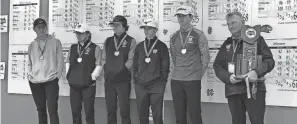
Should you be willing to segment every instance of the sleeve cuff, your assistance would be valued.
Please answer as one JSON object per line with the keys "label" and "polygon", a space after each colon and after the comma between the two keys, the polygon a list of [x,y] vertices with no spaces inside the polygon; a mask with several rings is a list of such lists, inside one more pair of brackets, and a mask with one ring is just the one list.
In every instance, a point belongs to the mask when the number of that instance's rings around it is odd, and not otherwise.
{"label": "sleeve cuff", "polygon": [[231,83],[230,78],[230,77],[232,74],[233,73],[229,73],[227,78],[227,82],[226,83],[230,84]]}

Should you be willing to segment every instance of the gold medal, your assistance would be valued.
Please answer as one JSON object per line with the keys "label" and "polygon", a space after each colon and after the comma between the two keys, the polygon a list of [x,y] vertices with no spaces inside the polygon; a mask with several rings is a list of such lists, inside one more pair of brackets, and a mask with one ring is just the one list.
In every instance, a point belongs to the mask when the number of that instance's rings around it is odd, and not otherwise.
{"label": "gold medal", "polygon": [[44,56],[42,54],[40,57],[40,60],[43,60],[44,58]]}
{"label": "gold medal", "polygon": [[44,54],[46,47],[47,41],[46,39],[43,49],[41,49],[41,44],[40,46],[41,41],[38,41],[38,50],[40,53],[40,58],[38,59],[43,60],[44,60]]}
{"label": "gold medal", "polygon": [[146,59],[145,57],[145,62],[148,63],[150,63],[151,60],[148,56]]}
{"label": "gold medal", "polygon": [[181,31],[179,32],[180,36],[180,39],[182,47],[181,52],[182,54],[186,54],[187,53],[187,49],[186,51],[188,41],[191,42],[192,42],[192,36],[190,36],[191,32],[192,32],[192,28],[191,28],[187,35],[186,40],[187,41],[183,41],[183,37],[182,36]]}
{"label": "gold medal", "polygon": [[115,56],[118,56],[120,54],[119,51],[120,46],[122,45],[125,40],[124,46],[123,44],[122,48],[123,47],[125,46],[125,48],[127,43],[125,39],[127,35],[127,33],[122,39],[120,42],[120,44],[117,44],[117,40],[114,35],[114,42],[116,51],[114,53]]}
{"label": "gold medal", "polygon": [[91,40],[85,47],[85,48],[80,48],[79,44],[81,43],[78,43],[77,48],[77,52],[79,56],[78,55],[77,62],[80,63],[82,62],[82,54],[86,51],[84,50],[88,49],[89,45],[90,47],[91,42]]}
{"label": "gold medal", "polygon": [[114,54],[116,56],[118,56],[119,55],[119,51],[115,51]]}
{"label": "gold medal", "polygon": [[148,51],[145,41],[143,42],[144,46],[144,50],[146,55],[145,61],[146,63],[150,63],[151,59],[150,57],[149,57],[153,50],[158,41],[158,39],[157,37],[154,43],[150,49],[149,51]]}
{"label": "gold medal", "polygon": [[77,61],[78,63],[82,62],[82,58],[78,58]]}
{"label": "gold medal", "polygon": [[187,50],[186,49],[182,49],[181,52],[182,54],[186,54]]}

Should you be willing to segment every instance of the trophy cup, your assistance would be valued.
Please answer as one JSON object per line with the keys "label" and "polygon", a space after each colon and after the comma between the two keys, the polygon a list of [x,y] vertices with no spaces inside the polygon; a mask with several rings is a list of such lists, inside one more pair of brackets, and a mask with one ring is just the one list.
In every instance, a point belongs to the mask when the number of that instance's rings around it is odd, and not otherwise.
{"label": "trophy cup", "polygon": [[[244,26],[241,31],[241,37],[243,41],[243,52],[242,54],[238,54],[236,62],[237,64],[235,75],[236,75],[235,79],[240,80],[245,80],[247,91],[247,96],[249,100],[251,97],[251,93],[252,91],[253,98],[256,99],[257,86],[258,82],[264,82],[266,78],[262,77],[256,80],[250,79],[249,79],[247,74],[252,70],[256,68],[257,66],[258,65],[262,63],[262,56],[257,54],[257,41],[261,33],[262,32],[269,33],[272,31],[272,27],[270,25],[266,25],[260,26],[262,25],[257,25],[252,27],[248,25],[244,25]],[[252,90],[251,92],[250,85],[250,81],[252,85]]]}

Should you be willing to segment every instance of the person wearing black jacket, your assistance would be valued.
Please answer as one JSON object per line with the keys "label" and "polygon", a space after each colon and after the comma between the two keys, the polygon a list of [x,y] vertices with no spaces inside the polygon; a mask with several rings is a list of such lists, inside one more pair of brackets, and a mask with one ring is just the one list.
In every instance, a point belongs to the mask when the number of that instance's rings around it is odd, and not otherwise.
{"label": "person wearing black jacket", "polygon": [[105,96],[107,111],[107,124],[117,124],[117,99],[119,99],[120,112],[122,124],[131,124],[130,113],[130,102],[131,82],[132,78],[131,73],[131,69],[133,60],[134,52],[136,45],[136,40],[125,32],[130,28],[127,24],[127,20],[124,16],[118,15],[113,18],[113,21],[109,23],[112,27],[114,32],[114,36],[108,37],[105,42],[103,46],[102,58],[102,62],[104,73],[105,85],[104,83],[105,89]]}
{"label": "person wearing black jacket", "polygon": [[164,93],[166,85],[169,72],[170,61],[169,56],[169,52],[166,44],[161,41],[156,37],[156,33],[158,29],[157,21],[153,19],[146,19],[143,25],[140,26],[140,28],[143,28],[146,37],[144,41],[140,42],[136,47],[134,56],[132,70],[133,68],[133,76],[135,85],[135,89],[138,111],[140,124],[149,124],[149,109],[151,105],[154,124],[163,124],[163,103]]}
{"label": "person wearing black jacket", "polygon": [[71,45],[66,64],[67,79],[69,83],[70,87],[70,98],[71,108],[72,112],[73,124],[82,124],[81,114],[82,108],[82,101],[84,104],[84,108],[86,115],[86,120],[87,124],[95,124],[95,118],[94,109],[96,90],[96,80],[99,76],[102,69],[101,63],[101,49],[98,45],[94,44],[91,40],[91,33],[88,26],[85,24],[79,24],[75,30],[76,35],[79,43]]}
{"label": "person wearing black jacket", "polygon": [[248,45],[246,41],[242,39],[242,35],[241,31],[244,25],[244,22],[242,14],[238,12],[234,12],[227,14],[226,18],[229,30],[233,36],[227,38],[224,42],[219,51],[215,59],[213,67],[216,75],[225,85],[225,95],[228,100],[229,107],[232,117],[232,124],[246,124],[246,112],[247,110],[251,123],[252,124],[264,124],[265,107],[266,103],[265,100],[266,94],[266,90],[264,80],[261,81],[257,80],[262,78],[274,68],[275,62],[271,51],[262,36],[259,37],[252,46],[257,46],[253,48],[255,53],[250,56],[256,56],[258,63],[254,66],[250,66],[249,65],[250,69],[246,70],[247,74],[245,74],[249,80],[257,82],[255,86],[255,91],[252,90],[254,98],[247,98],[247,94],[250,94],[247,91],[246,81],[251,85],[249,86],[255,85],[247,80],[241,80],[234,77],[238,76],[238,72],[242,72],[245,65],[246,64],[242,64],[245,60],[248,55],[242,53],[248,53],[243,48],[247,48]]}

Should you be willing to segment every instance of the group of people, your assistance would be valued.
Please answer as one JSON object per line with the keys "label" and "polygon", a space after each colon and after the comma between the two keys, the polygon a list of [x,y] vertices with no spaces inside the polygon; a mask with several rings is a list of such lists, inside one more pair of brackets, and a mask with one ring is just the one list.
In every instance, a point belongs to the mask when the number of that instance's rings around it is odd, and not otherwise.
{"label": "group of people", "polygon": [[[106,39],[102,49],[91,41],[92,34],[86,24],[79,24],[74,31],[77,37],[78,43],[71,45],[66,63],[64,62],[63,57],[62,45],[60,41],[47,33],[47,24],[45,20],[41,18],[36,19],[33,24],[37,37],[29,46],[28,50],[29,60],[29,69],[28,78],[33,97],[38,111],[39,124],[47,124],[47,110],[49,115],[50,124],[59,124],[58,108],[59,88],[58,81],[63,79],[66,75],[70,88],[70,103],[72,112],[73,124],[82,124],[81,114],[83,102],[87,124],[95,124],[94,108],[96,89],[96,81],[103,73],[105,82],[104,87],[107,112],[107,124],[117,124],[117,106],[119,102],[121,120],[122,124],[131,124],[130,113],[130,103],[131,81],[134,82],[139,119],[140,124],[149,124],[149,107],[152,109],[153,120],[155,124],[163,124],[163,105],[164,93],[169,74],[170,60],[171,57],[173,66],[171,81],[171,88],[176,119],[176,124],[187,124],[187,112],[193,124],[202,124],[201,107],[201,80],[208,67],[210,59],[208,40],[202,31],[194,27],[191,23],[193,19],[193,12],[191,7],[187,6],[181,6],[177,10],[175,15],[180,25],[180,29],[170,36],[170,46],[169,51],[166,44],[159,40],[156,34],[158,30],[158,22],[154,19],[146,19],[140,28],[144,30],[145,38],[142,42],[137,43],[135,39],[127,33],[129,27],[126,18],[120,15],[115,16],[109,24],[113,27],[114,35]],[[214,70],[219,79],[226,84],[226,95],[231,113],[233,124],[245,124],[246,119],[245,112],[248,111],[252,124],[263,124],[265,109],[265,84],[262,82],[258,82],[258,90],[256,99],[247,99],[246,94],[245,81],[237,79],[234,72],[229,70],[233,66],[237,66],[236,62],[242,55],[243,43],[241,37],[241,30],[244,25],[244,18],[239,12],[231,12],[226,17],[228,27],[232,35],[223,44],[214,62]],[[257,66],[248,72],[247,77],[255,80],[263,76],[274,68],[274,61],[270,50],[265,42],[264,38],[260,36],[257,42],[257,55],[261,56],[262,63]]]}

